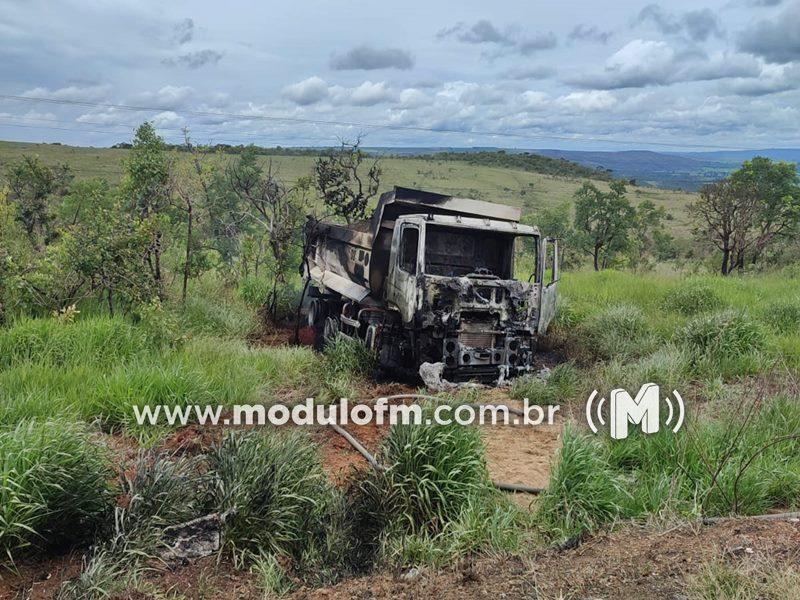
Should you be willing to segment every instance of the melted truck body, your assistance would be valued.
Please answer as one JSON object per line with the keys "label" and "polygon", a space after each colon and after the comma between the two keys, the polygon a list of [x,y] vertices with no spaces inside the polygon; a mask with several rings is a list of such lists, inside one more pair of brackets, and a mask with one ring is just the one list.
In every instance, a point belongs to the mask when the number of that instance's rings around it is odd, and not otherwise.
{"label": "melted truck body", "polygon": [[[519,210],[509,206],[400,188],[383,195],[371,219],[349,225],[314,222],[304,274],[312,280],[307,308],[308,321],[315,329],[319,347],[339,333],[350,336],[376,352],[382,369],[416,374],[422,362],[444,363],[443,377],[452,381],[497,381],[529,371],[533,365],[537,336],[545,332],[554,314],[557,271],[557,245],[541,236],[537,228],[519,224]],[[523,243],[536,260],[528,281],[515,280],[515,256]]]}

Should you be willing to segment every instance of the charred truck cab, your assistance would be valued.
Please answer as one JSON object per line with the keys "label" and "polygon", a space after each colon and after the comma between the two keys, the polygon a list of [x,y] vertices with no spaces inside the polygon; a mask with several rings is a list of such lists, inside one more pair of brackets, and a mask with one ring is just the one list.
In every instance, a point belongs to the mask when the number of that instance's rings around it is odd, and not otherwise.
{"label": "charred truck cab", "polygon": [[[371,219],[346,226],[329,222],[309,223],[309,253],[304,264],[304,276],[311,278],[306,309],[309,325],[313,326],[319,347],[339,333],[354,338],[377,353],[379,365],[386,370],[416,374],[422,362],[444,363],[443,377],[450,381],[499,381],[532,370],[538,335],[543,334],[554,316],[558,260],[557,241],[543,238],[536,227],[519,224],[519,208],[398,187],[382,196]],[[526,281],[515,280],[515,257],[524,245],[535,258],[532,271]]]}

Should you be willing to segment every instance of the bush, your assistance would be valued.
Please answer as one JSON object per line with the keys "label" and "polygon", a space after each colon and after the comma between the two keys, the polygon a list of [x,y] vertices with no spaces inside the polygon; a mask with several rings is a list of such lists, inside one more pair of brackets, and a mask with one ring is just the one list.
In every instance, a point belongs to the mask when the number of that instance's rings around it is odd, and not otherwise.
{"label": "bush", "polygon": [[779,334],[790,334],[800,331],[800,300],[780,300],[768,304],[763,307],[760,315],[761,319],[766,325]]}
{"label": "bush", "polygon": [[537,505],[536,520],[544,535],[550,539],[562,539],[571,538],[592,531],[601,525],[612,521],[621,516],[626,498],[617,473],[610,467],[605,447],[597,440],[579,432],[569,426],[564,428],[563,439],[548,486],[541,496]]}
{"label": "bush", "polygon": [[638,307],[627,305],[616,305],[603,310],[590,317],[581,327],[576,330],[578,338],[577,343],[591,356],[604,359],[633,357],[645,354],[654,346],[654,337],[650,331],[644,313]]}
{"label": "bush", "polygon": [[709,285],[699,282],[686,281],[676,287],[666,294],[662,301],[662,307],[666,310],[674,311],[685,316],[690,316],[719,308],[724,304],[722,298]]}
{"label": "bush", "polygon": [[762,329],[743,312],[730,310],[699,316],[690,321],[680,333],[679,338],[688,348],[695,360],[703,360],[713,363],[719,363],[743,357],[764,349],[766,342],[766,338]]}
{"label": "bush", "polygon": [[34,422],[22,422],[14,428],[0,431],[0,551],[14,560],[27,547],[43,550],[69,545],[79,544],[89,539],[100,526],[107,522],[115,496],[108,483],[114,476],[105,452],[92,442],[85,428],[59,421]]}
{"label": "bush", "polygon": [[210,503],[219,512],[234,511],[226,522],[225,531],[226,544],[236,552],[265,553],[299,560],[310,544],[325,538],[329,512],[334,505],[335,495],[320,464],[316,448],[306,435],[298,431],[287,432],[232,432],[210,453],[208,461],[211,481]]}

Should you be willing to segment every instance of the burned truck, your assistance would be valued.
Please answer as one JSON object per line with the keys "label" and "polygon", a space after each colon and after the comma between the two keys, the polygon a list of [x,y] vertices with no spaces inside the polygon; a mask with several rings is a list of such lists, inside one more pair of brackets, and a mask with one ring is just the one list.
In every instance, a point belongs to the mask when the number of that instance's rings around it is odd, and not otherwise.
{"label": "burned truck", "polygon": [[[545,332],[554,315],[559,262],[557,241],[543,237],[537,228],[520,223],[520,210],[510,206],[398,187],[382,195],[370,219],[345,225],[326,221],[308,221],[308,251],[302,268],[310,286],[304,306],[309,325],[314,328],[316,343],[320,348],[340,334],[351,337],[375,352],[381,370],[402,374],[416,374],[422,363],[443,363],[443,377],[449,381],[497,382],[532,370],[538,337]],[[515,260],[524,246],[533,257],[531,273],[515,280]]]}

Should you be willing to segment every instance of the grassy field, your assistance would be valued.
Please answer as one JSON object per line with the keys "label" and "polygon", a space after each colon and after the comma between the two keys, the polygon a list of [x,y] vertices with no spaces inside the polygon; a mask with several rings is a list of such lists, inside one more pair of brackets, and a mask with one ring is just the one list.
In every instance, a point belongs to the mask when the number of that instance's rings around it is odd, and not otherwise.
{"label": "grassy field", "polygon": [[[503,168],[470,165],[459,161],[451,161],[393,158],[382,159],[383,166],[382,192],[395,185],[419,188],[523,207],[526,213],[541,208],[571,203],[573,194],[584,181]],[[113,183],[118,183],[122,173],[121,162],[129,151],[120,149],[70,147],[61,145],[0,142],[0,173],[10,163],[24,154],[36,154],[47,164],[66,162],[70,164],[78,178],[104,178]],[[664,208],[676,218],[667,223],[673,234],[682,238],[688,237],[689,228],[685,213],[686,204],[692,201],[693,195],[684,192],[642,187],[630,187],[629,194],[634,203],[647,199]],[[312,172],[314,156],[276,156],[271,158],[279,176],[289,182]],[[598,182],[598,187],[607,188],[606,182]],[[234,156],[223,156],[219,160],[231,160]]]}

